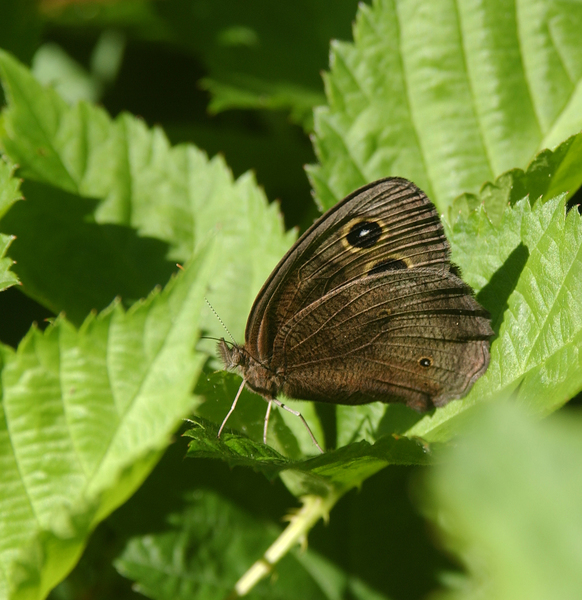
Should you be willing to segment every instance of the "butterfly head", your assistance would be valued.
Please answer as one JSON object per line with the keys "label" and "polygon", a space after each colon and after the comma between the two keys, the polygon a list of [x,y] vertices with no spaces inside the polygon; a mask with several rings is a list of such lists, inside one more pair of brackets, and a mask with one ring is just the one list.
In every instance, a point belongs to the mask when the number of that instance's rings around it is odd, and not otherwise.
{"label": "butterfly head", "polygon": [[232,371],[233,370],[240,370],[244,371],[248,363],[248,355],[243,347],[235,344],[230,345],[223,337],[218,343],[218,350],[226,370]]}
{"label": "butterfly head", "polygon": [[244,379],[248,388],[267,399],[274,399],[282,388],[283,382],[279,374],[271,370],[268,366],[263,364],[251,356],[245,347],[234,344],[231,347],[226,340],[221,339],[218,344],[218,350],[224,364],[226,370],[238,372]]}

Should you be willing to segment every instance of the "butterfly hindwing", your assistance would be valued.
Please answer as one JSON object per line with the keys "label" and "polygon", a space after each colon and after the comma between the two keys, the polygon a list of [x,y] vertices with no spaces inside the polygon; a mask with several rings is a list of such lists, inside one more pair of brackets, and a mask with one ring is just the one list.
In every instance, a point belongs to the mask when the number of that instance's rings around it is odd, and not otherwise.
{"label": "butterfly hindwing", "polygon": [[271,368],[284,374],[283,392],[291,397],[347,404],[357,404],[375,401],[400,401],[420,411],[462,396],[488,366],[488,339],[492,335],[488,315],[474,299],[468,286],[453,274],[430,268],[419,268],[376,274],[352,282],[328,294],[299,312],[281,328],[275,340]]}

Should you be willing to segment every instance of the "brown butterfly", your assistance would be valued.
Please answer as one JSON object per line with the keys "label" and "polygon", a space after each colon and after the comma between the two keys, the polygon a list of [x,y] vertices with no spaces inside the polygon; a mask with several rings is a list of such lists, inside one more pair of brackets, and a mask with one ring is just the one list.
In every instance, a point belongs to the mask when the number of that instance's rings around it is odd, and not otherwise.
{"label": "brown butterfly", "polygon": [[353,192],[315,222],[290,249],[270,275],[255,300],[247,322],[244,346],[231,345],[223,339],[217,344],[226,368],[238,371],[244,379],[218,436],[234,408],[244,385],[269,401],[264,430],[265,444],[269,414],[273,403],[303,417],[277,400],[279,393],[292,398],[339,404],[355,405],[373,402],[401,402],[421,413],[465,395],[489,364],[489,338],[493,335],[489,315],[477,302],[470,287],[461,280],[450,260],[450,247],[434,205],[423,192],[410,181],[400,178],[387,178],[369,184]]}

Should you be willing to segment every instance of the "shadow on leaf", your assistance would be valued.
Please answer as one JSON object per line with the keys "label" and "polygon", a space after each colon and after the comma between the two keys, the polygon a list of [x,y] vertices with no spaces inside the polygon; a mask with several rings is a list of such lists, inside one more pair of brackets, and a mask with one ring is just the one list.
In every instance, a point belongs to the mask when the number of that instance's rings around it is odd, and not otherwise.
{"label": "shadow on leaf", "polygon": [[133,228],[114,224],[97,224],[93,215],[99,201],[84,198],[44,185],[28,181],[22,185],[26,201],[16,203],[0,222],[0,230],[17,236],[11,249],[11,257],[18,262],[15,269],[21,279],[26,293],[56,313],[63,311],[73,323],[80,324],[91,310],[103,310],[118,295],[127,305],[147,296],[157,285],[164,286],[176,269],[175,263],[167,260],[168,244],[155,238],[140,237]]}
{"label": "shadow on leaf", "polygon": [[503,318],[504,313],[508,307],[508,301],[516,286],[529,257],[529,249],[521,242],[511,253],[505,261],[493,275],[485,287],[481,290],[477,296],[477,300],[484,308],[488,310],[491,316],[492,327],[496,335],[498,334]]}

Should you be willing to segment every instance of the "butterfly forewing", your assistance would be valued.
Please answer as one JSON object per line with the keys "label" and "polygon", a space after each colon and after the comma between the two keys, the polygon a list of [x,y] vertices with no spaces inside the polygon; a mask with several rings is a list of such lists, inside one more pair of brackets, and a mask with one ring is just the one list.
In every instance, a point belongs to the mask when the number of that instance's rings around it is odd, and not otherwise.
{"label": "butterfly forewing", "polygon": [[367,275],[403,269],[429,267],[444,270],[449,270],[449,246],[436,210],[425,194],[409,181],[398,178],[389,178],[366,186],[353,193],[319,219],[300,239],[275,269],[258,295],[247,322],[246,347],[258,360],[272,356],[274,340],[280,328],[302,309],[345,284]]}

